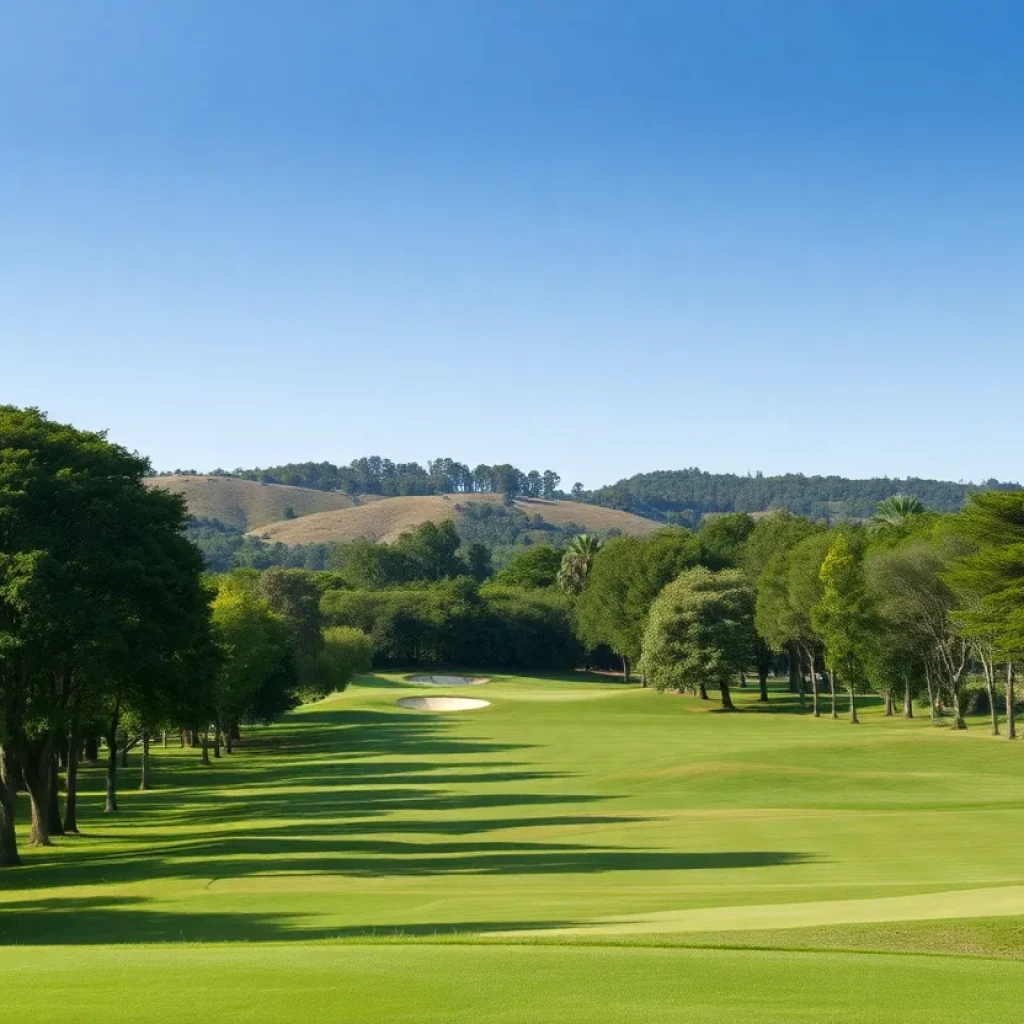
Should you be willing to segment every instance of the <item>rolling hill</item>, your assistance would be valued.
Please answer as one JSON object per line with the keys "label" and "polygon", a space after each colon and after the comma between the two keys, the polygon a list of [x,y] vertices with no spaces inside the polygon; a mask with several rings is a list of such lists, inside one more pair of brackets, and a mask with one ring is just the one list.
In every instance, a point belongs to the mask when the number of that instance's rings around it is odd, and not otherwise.
{"label": "rolling hill", "polygon": [[[384,498],[355,506],[320,512],[251,529],[260,539],[291,545],[348,541],[359,538],[386,543],[396,540],[402,533],[429,521],[436,522],[452,519],[459,525],[470,517],[471,511],[492,505],[496,511],[503,507],[502,496],[494,494],[454,494]],[[531,517],[540,516],[544,523],[557,528],[572,523],[588,531],[604,533],[615,528],[624,534],[643,535],[660,529],[664,524],[623,511],[576,502],[538,499],[519,499],[514,502],[514,510]]]}
{"label": "rolling hill", "polygon": [[[289,508],[298,517],[353,507],[353,500],[345,494],[277,484],[266,484],[228,476],[184,475],[149,477],[145,482],[147,486],[163,488],[185,496],[190,513],[197,517],[214,519],[241,530],[252,529],[287,519]],[[375,496],[366,496],[360,501],[373,501]]]}

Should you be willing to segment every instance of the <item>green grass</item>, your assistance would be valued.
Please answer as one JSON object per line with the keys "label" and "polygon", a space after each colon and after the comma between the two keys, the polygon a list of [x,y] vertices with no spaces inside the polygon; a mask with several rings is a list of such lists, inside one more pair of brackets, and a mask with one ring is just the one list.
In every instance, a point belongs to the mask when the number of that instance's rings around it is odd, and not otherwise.
{"label": "green grass", "polygon": [[[121,815],[103,818],[99,769],[86,771],[81,836],[26,855],[24,867],[0,876],[0,993],[28,1019],[42,1019],[55,990],[81,1010],[78,1019],[121,1020],[136,1012],[125,991],[161,994],[146,1016],[163,1021],[182,1010],[167,993],[188,990],[190,1002],[216,999],[222,1019],[365,1020],[567,1021],[602,1020],[788,1021],[979,1020],[1007,1009],[1024,987],[1024,748],[988,737],[980,720],[965,735],[884,716],[869,703],[861,725],[758,710],[751,691],[741,692],[742,712],[728,716],[694,700],[582,677],[539,679],[499,677],[471,692],[494,702],[487,709],[445,716],[400,710],[396,698],[418,690],[396,675],[364,678],[347,693],[297,712],[278,726],[248,732],[242,751],[204,770],[194,750],[156,749],[155,791],[137,793],[137,766],[125,773]],[[791,699],[775,692],[773,709]]]}

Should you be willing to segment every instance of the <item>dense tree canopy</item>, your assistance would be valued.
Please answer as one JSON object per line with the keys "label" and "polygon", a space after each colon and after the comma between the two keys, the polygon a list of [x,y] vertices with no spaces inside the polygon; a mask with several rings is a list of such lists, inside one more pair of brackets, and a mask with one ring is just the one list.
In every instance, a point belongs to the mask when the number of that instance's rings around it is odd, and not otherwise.
{"label": "dense tree canopy", "polygon": [[[212,664],[208,596],[201,583],[202,562],[195,548],[182,536],[186,515],[182,499],[143,486],[149,463],[98,435],[55,423],[37,411],[2,407],[0,411],[0,746],[6,776],[17,762],[31,799],[33,843],[46,844],[57,823],[49,811],[56,788],[56,749],[60,736],[85,719],[102,719],[113,736],[123,715],[131,711],[143,721],[173,709],[188,677],[204,673]],[[0,803],[0,862],[16,862],[9,780]]]}

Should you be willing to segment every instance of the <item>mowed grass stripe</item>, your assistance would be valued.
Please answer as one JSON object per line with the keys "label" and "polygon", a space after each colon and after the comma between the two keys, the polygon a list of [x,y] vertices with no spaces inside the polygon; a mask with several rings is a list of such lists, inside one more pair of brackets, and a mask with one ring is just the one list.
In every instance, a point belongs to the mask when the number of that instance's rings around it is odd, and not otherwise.
{"label": "mowed grass stripe", "polygon": [[164,998],[146,1000],[145,1019],[156,1022],[181,1020],[183,999],[191,1006],[217,1006],[216,1019],[234,1024],[283,1019],[303,1023],[380,1021],[413,1024],[428,1020],[473,1024],[573,1024],[689,1021],[699,1024],[733,1024],[738,1020],[778,1024],[801,1021],[865,1024],[897,1020],[910,1024],[1015,1019],[1024,967],[1001,961],[855,954],[594,947],[380,945],[242,946],[139,948],[10,949],[0,965],[6,1005],[17,1006],[20,1020],[45,1020],[52,1016],[55,992],[77,1018],[117,1024],[139,1019],[138,1001],[124,998],[124,986],[130,983],[134,991],[163,992]]}

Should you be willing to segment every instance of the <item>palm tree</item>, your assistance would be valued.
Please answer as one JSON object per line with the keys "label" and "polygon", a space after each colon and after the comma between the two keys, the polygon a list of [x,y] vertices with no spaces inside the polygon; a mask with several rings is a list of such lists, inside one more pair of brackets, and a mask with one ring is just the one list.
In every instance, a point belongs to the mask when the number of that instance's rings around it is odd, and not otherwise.
{"label": "palm tree", "polygon": [[563,556],[557,579],[561,588],[574,596],[582,592],[595,557],[602,545],[602,540],[584,533],[576,535],[569,544]]}
{"label": "palm tree", "polygon": [[876,512],[871,521],[875,526],[899,526],[904,524],[913,517],[924,514],[925,509],[918,497],[900,494],[896,494],[878,504]]}

